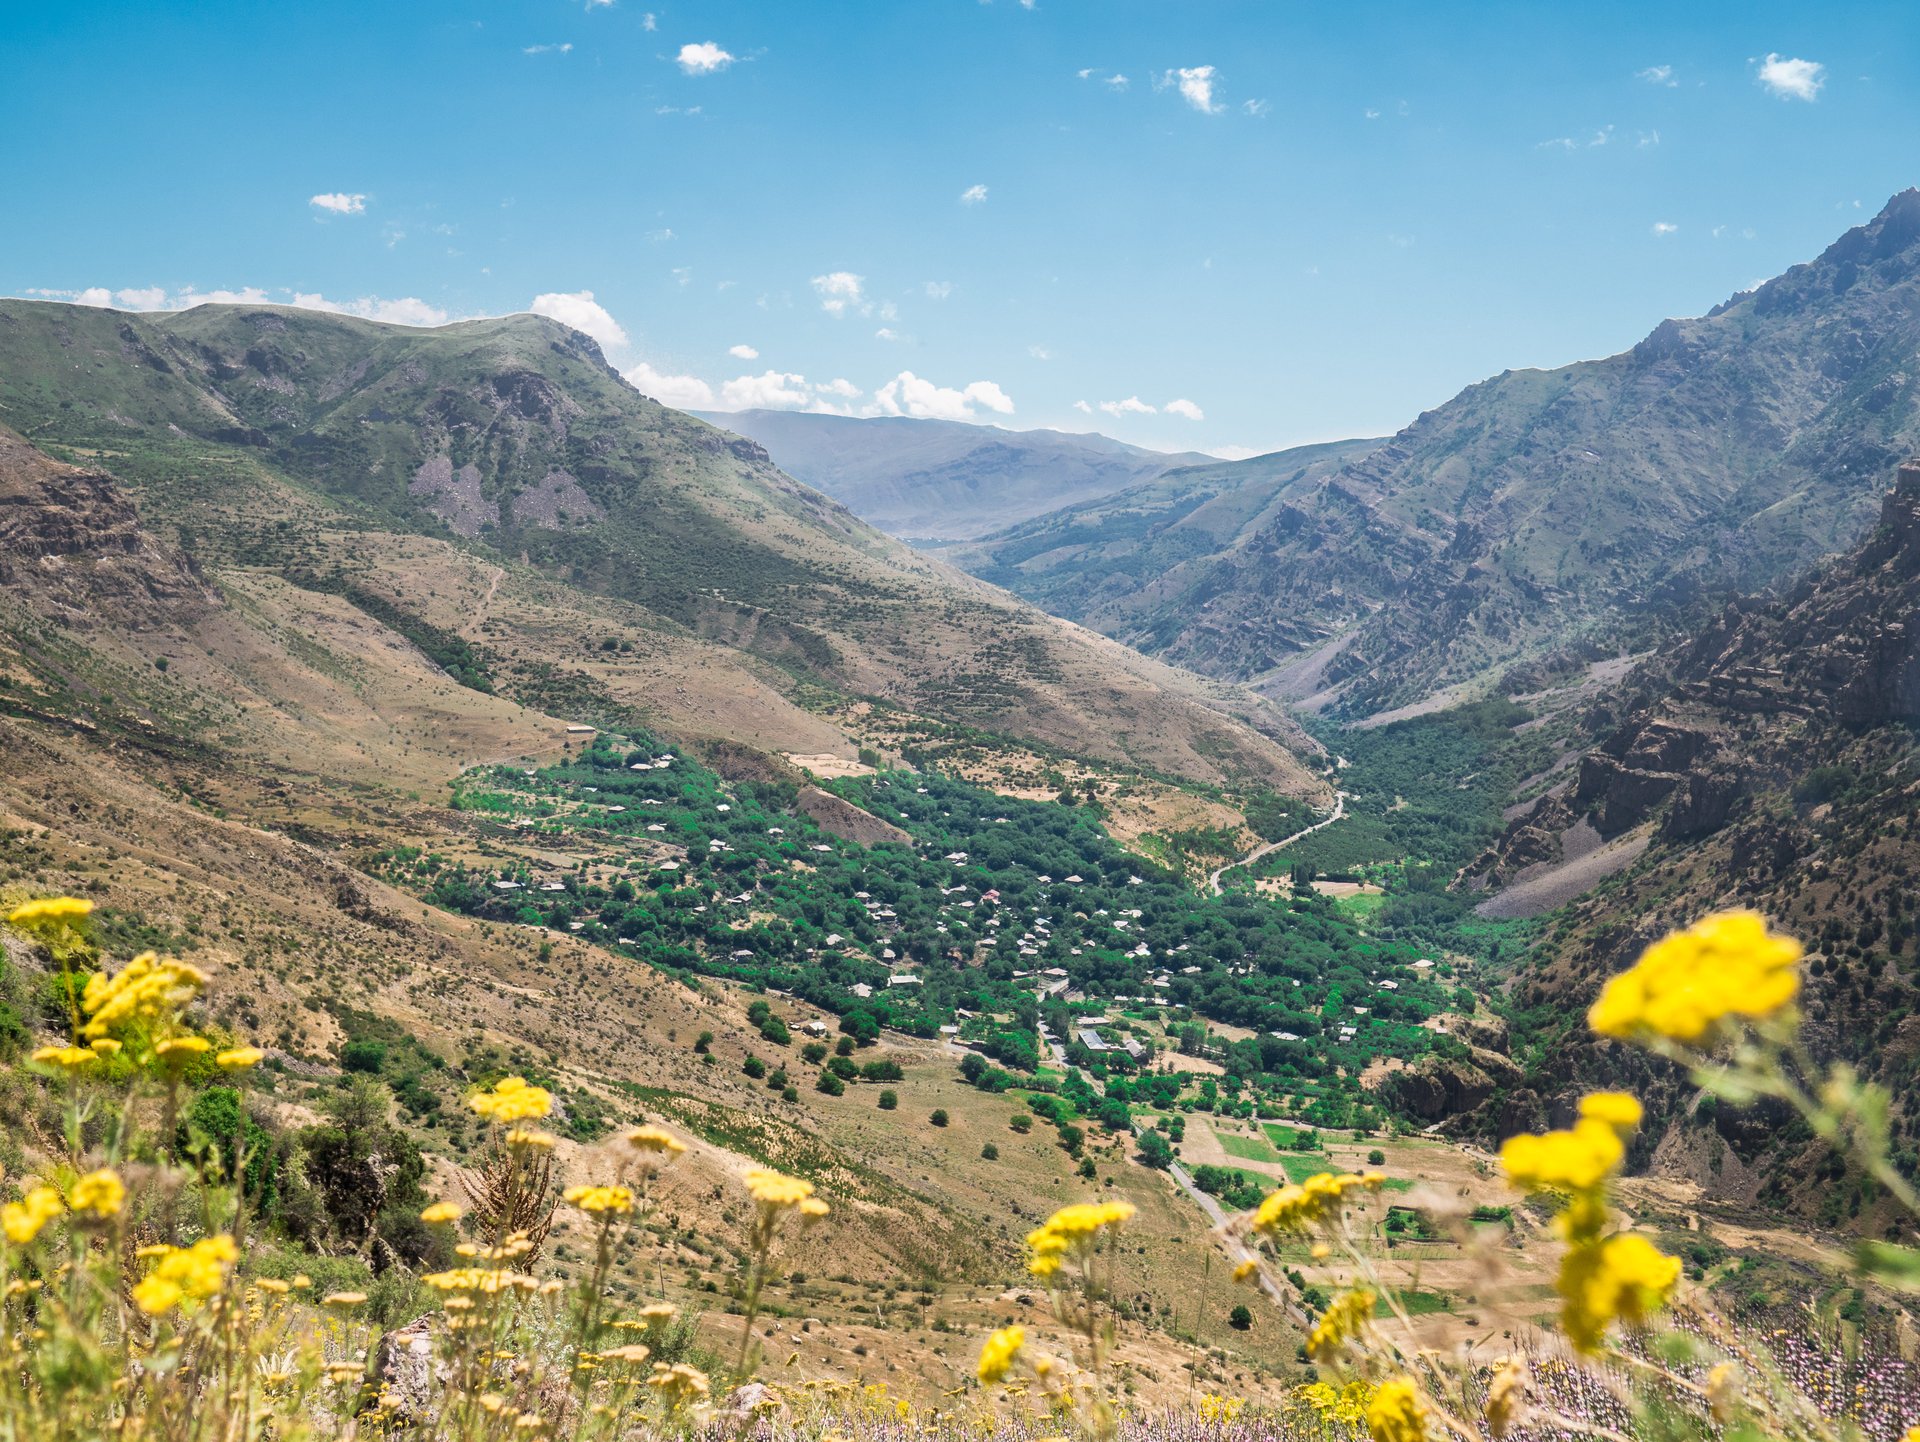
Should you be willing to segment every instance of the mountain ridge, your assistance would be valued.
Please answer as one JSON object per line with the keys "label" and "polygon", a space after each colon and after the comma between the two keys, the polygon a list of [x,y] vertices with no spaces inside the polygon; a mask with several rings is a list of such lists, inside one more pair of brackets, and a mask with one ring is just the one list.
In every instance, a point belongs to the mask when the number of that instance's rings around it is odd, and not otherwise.
{"label": "mountain ridge", "polygon": [[[1271,695],[1352,717],[1393,708],[1460,685],[1485,686],[1508,667],[1581,644],[1645,637],[1662,612],[1718,595],[1775,586],[1822,555],[1846,548],[1870,522],[1882,474],[1920,442],[1920,191],[1904,191],[1813,259],[1690,320],[1665,319],[1638,344],[1614,356],[1547,369],[1508,371],[1468,387],[1370,451],[1295,492],[1271,514],[1124,599],[1119,615],[1086,606],[1070,614],[1195,670],[1254,683]],[[1045,587],[1029,573],[984,564],[977,568],[1032,596]]]}
{"label": "mountain ridge", "polygon": [[760,443],[787,473],[835,498],[882,531],[919,544],[964,541],[1001,526],[1062,506],[1097,499],[1178,466],[1207,460],[1202,455],[1155,452],[1094,433],[1081,434],[1047,429],[1018,431],[987,424],[918,417],[854,417],[763,409],[737,412],[696,412],[701,418]]}

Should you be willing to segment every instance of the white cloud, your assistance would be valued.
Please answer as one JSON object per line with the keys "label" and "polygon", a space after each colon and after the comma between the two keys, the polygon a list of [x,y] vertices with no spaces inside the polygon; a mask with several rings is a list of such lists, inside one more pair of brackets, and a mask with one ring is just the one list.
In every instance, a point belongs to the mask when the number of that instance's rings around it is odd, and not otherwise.
{"label": "white cloud", "polygon": [[810,389],[803,376],[770,370],[759,376],[742,376],[724,383],[721,389],[723,406],[727,409],[791,409],[807,405],[811,399]]}
{"label": "white cloud", "polygon": [[1208,449],[1204,453],[1219,459],[1228,461],[1243,460],[1262,453],[1255,448],[1236,445],[1229,445]]}
{"label": "white cloud", "polygon": [[963,191],[959,198],[961,204],[969,206],[977,205],[985,202],[988,197],[988,187],[983,184],[975,184]]}
{"label": "white cloud", "polygon": [[390,324],[424,327],[445,325],[451,317],[447,311],[414,297],[365,297],[344,301],[335,301],[317,293],[281,292],[286,298],[277,300],[264,288],[248,286],[237,289],[219,288],[203,291],[191,286],[174,293],[160,286],[117,289],[96,286],[56,295],[79,304],[135,311],[181,311],[205,304],[280,304],[295,308],[359,317]]}
{"label": "white cloud", "polygon": [[1364,112],[1364,118],[1370,121],[1381,118],[1382,112],[1376,108],[1367,108]]}
{"label": "white cloud", "polygon": [[1813,102],[1825,83],[1825,66],[1818,62],[1797,58],[1784,58],[1776,53],[1769,53],[1759,65],[1756,80],[1779,98]]}
{"label": "white cloud", "polygon": [[729,348],[728,355],[737,359],[750,361],[759,359],[759,352],[753,346],[746,344],[738,344]]}
{"label": "white cloud", "polygon": [[837,378],[816,388],[819,393],[836,397],[842,400],[851,400],[860,396],[863,392],[846,378]]}
{"label": "white cloud", "polygon": [[1657,221],[1650,227],[1653,235],[1663,237],[1677,233],[1679,226],[1675,223],[1664,221]]}
{"label": "white cloud", "polygon": [[936,300],[944,300],[951,294],[953,287],[952,282],[940,281],[928,281],[923,283],[922,290],[928,298]]}
{"label": "white cloud", "polygon": [[1000,414],[1011,414],[1015,406],[997,384],[989,381],[974,381],[962,389],[941,387],[908,371],[903,371],[875,393],[875,408],[880,414],[966,421],[976,419],[976,406]]}
{"label": "white cloud", "polygon": [[1122,73],[1116,73],[1106,78],[1103,83],[1116,90],[1124,90],[1130,85],[1129,77]]}
{"label": "white cloud", "polygon": [[662,374],[643,361],[624,373],[624,378],[638,390],[668,406],[681,409],[710,409],[714,404],[714,393],[705,381],[693,376]]}
{"label": "white cloud", "polygon": [[531,313],[551,318],[586,334],[604,347],[624,347],[630,342],[627,333],[602,305],[596,302],[591,291],[584,290],[577,293],[544,293],[536,296],[529,307]]}
{"label": "white cloud", "polygon": [[1164,72],[1156,81],[1156,88],[1176,87],[1184,100],[1197,111],[1207,114],[1219,113],[1225,107],[1215,103],[1213,94],[1217,71],[1211,64],[1197,67],[1175,69]]}
{"label": "white cloud", "polygon": [[1028,353],[1033,359],[1044,362],[1053,359],[1053,352],[1043,344],[1033,344],[1028,347]]}
{"label": "white cloud", "polygon": [[1157,413],[1155,407],[1141,400],[1135,395],[1119,401],[1107,401],[1099,403],[1099,409],[1117,418],[1130,414],[1148,415]]}
{"label": "white cloud", "polygon": [[545,54],[549,53],[566,54],[570,53],[573,47],[571,42],[552,44],[539,44],[523,48],[523,53],[530,56]]}
{"label": "white cloud", "polygon": [[1169,401],[1164,408],[1166,413],[1197,422],[1204,420],[1204,413],[1200,407],[1190,400],[1182,398]]}
{"label": "white cloud", "polygon": [[[645,12],[642,18],[642,30],[648,32],[653,32],[657,30],[657,16],[652,12]],[[611,3],[611,0],[597,0],[597,3]]]}
{"label": "white cloud", "polygon": [[689,75],[708,75],[723,70],[733,62],[735,57],[712,41],[684,44],[677,55],[677,62],[682,70]]}
{"label": "white cloud", "polygon": [[364,213],[366,206],[367,196],[363,193],[324,193],[313,195],[310,199],[309,204],[318,209],[332,213],[347,215]]}
{"label": "white cloud", "polygon": [[1648,66],[1636,73],[1636,78],[1650,84],[1670,88],[1676,87],[1679,83],[1674,74],[1674,68],[1667,64]]}
{"label": "white cloud", "polygon": [[291,303],[300,308],[339,314],[352,315],[384,323],[418,327],[434,327],[445,325],[450,317],[445,310],[413,297],[389,298],[365,297],[343,302],[334,302],[320,295],[295,293]]}
{"label": "white cloud", "polygon": [[672,229],[663,227],[646,232],[644,238],[653,243],[662,243],[675,239],[675,233]]}
{"label": "white cloud", "polygon": [[846,270],[812,277],[811,284],[820,298],[822,309],[837,317],[845,315],[850,309],[865,314],[871,309],[864,297],[864,278]]}
{"label": "white cloud", "polygon": [[892,328],[883,326],[875,332],[875,338],[884,341],[892,342],[901,338]]}
{"label": "white cloud", "polygon": [[1244,102],[1242,108],[1247,115],[1256,118],[1263,118],[1269,114],[1271,109],[1271,103],[1264,99],[1251,99]]}
{"label": "white cloud", "polygon": [[1092,407],[1084,400],[1076,400],[1073,404],[1073,408],[1085,414],[1092,414]]}

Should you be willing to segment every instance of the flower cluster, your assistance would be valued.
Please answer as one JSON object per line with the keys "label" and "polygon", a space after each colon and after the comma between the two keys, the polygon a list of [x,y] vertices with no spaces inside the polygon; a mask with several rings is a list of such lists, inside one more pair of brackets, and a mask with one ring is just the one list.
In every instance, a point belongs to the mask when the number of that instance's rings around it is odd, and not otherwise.
{"label": "flower cluster", "polygon": [[1254,1230],[1269,1234],[1304,1231],[1329,1223],[1340,1214],[1347,1194],[1356,1190],[1376,1191],[1386,1183],[1384,1173],[1370,1172],[1365,1174],[1316,1174],[1300,1184],[1289,1184],[1267,1197],[1256,1211],[1252,1223]]}
{"label": "flower cluster", "polygon": [[518,1076],[503,1077],[491,1090],[478,1093],[469,1098],[469,1106],[478,1115],[489,1120],[509,1124],[548,1117],[552,1103],[552,1094]]}
{"label": "flower cluster", "polygon": [[1637,1325],[1666,1302],[1680,1275],[1680,1260],[1661,1254],[1647,1239],[1628,1233],[1610,1232],[1613,1222],[1607,1188],[1625,1158],[1625,1140],[1642,1120],[1639,1102],[1626,1094],[1602,1092],[1584,1097],[1574,1128],[1512,1138],[1502,1147],[1501,1162],[1511,1182],[1527,1191],[1561,1193],[1566,1202],[1554,1225],[1570,1247],[1562,1261],[1556,1287],[1562,1301],[1562,1323],[1570,1343],[1581,1352],[1598,1351],[1610,1326],[1621,1319]]}
{"label": "flower cluster", "polygon": [[1794,939],[1769,931],[1764,920],[1750,911],[1717,913],[1648,947],[1633,967],[1610,980],[1588,1013],[1589,1026],[1600,1035],[1627,1040],[1662,1039],[1690,1046],[1713,1040],[1734,1017],[1755,1023],[1787,1014],[1797,998],[1802,947]]}
{"label": "flower cluster", "polygon": [[1058,1272],[1064,1259],[1071,1254],[1086,1258],[1104,1235],[1118,1228],[1133,1216],[1136,1210],[1132,1203],[1116,1202],[1071,1204],[1055,1212],[1042,1227],[1028,1235],[1026,1243],[1031,1253],[1028,1270],[1035,1276],[1049,1277]]}
{"label": "flower cluster", "polygon": [[[108,1037],[137,1021],[169,1020],[206,985],[206,975],[197,968],[176,959],[163,959],[151,951],[139,954],[116,974],[97,973],[89,977],[82,996],[82,1008],[88,1017],[81,1034],[89,1039]],[[155,1052],[165,1051],[171,1043],[162,1042]]]}
{"label": "flower cluster", "polygon": [[154,1259],[155,1264],[146,1277],[132,1288],[133,1303],[148,1316],[160,1316],[177,1307],[188,1309],[223,1292],[228,1270],[240,1257],[232,1236],[222,1234],[209,1237],[184,1248],[163,1245],[141,1249],[140,1255]]}
{"label": "flower cluster", "polygon": [[978,1363],[978,1378],[983,1384],[992,1385],[1003,1380],[1019,1358],[1026,1341],[1025,1329],[1018,1325],[1011,1325],[992,1332],[983,1346]]}

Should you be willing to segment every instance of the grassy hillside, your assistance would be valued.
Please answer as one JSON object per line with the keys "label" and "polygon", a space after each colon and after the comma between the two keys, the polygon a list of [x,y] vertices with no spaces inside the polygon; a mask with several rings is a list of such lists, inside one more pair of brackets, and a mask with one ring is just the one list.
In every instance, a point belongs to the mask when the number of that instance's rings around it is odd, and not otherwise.
{"label": "grassy hillside", "polygon": [[[790,713],[841,697],[876,697],[981,728],[1213,782],[1241,777],[1303,795],[1319,789],[1281,745],[1219,710],[1199,684],[1028,609],[892,542],[831,501],[774,470],[759,447],[647,401],[608,368],[589,339],[527,315],[421,331],[296,310],[215,306],[163,317],[9,300],[0,306],[0,420],[47,452],[113,476],[139,502],[145,520],[208,571],[295,585],[304,594],[368,600],[386,621],[404,615],[480,648],[509,630],[520,658],[567,673],[529,699],[642,705],[653,720],[747,741],[784,727],[790,751],[854,750],[852,739]],[[1239,702],[1260,728],[1305,746],[1279,713]],[[748,725],[734,728],[735,698],[753,697]]]}

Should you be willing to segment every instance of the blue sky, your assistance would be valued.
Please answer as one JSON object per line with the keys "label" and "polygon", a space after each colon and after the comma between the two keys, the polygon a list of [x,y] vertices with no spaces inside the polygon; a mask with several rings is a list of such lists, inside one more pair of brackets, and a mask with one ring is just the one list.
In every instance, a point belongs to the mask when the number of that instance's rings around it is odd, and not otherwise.
{"label": "blue sky", "polygon": [[1908,3],[1294,3],[1290,0],[926,0],[874,3],[498,0],[166,5],[104,2],[0,7],[0,129],[11,157],[0,289],[150,308],[229,291],[419,321],[538,308],[589,328],[642,388],[676,404],[816,406],[1098,430],[1146,445],[1240,453],[1333,436],[1389,432],[1484,374],[1622,350],[1668,314],[1693,314],[1817,251],[1920,176],[1920,8]]}

